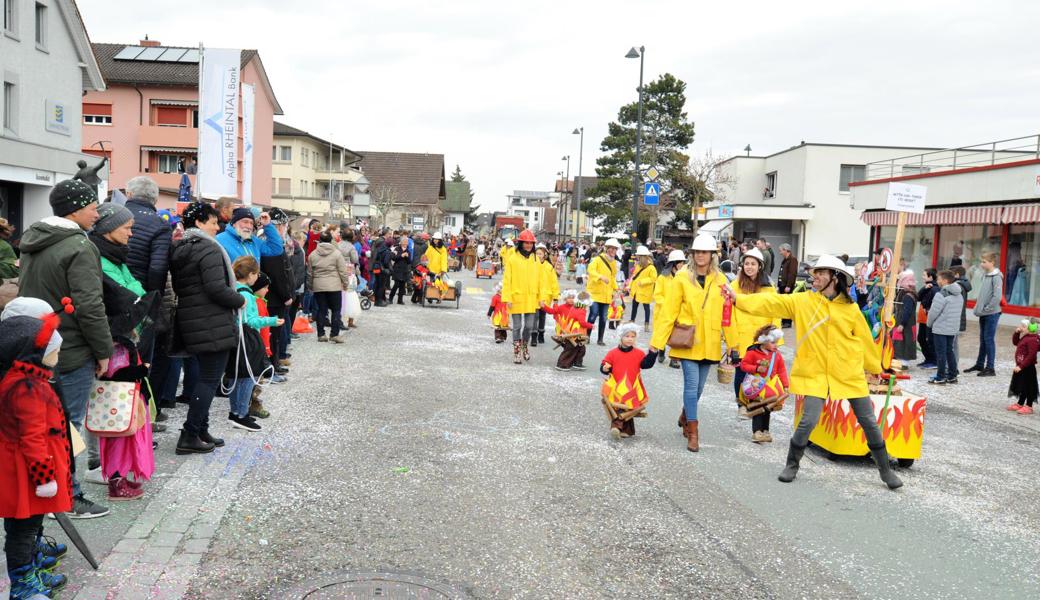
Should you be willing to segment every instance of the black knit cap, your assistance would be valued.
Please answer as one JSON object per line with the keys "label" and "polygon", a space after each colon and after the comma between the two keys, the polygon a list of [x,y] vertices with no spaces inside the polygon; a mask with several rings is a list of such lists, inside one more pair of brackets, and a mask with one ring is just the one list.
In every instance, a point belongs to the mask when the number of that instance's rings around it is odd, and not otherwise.
{"label": "black knit cap", "polygon": [[16,360],[40,365],[44,356],[45,348],[35,346],[35,339],[44,325],[42,320],[28,316],[15,316],[3,320],[0,324],[0,368],[7,368]]}
{"label": "black knit cap", "polygon": [[237,221],[244,219],[255,220],[252,211],[248,208],[244,207],[240,207],[233,210],[232,216],[229,222],[229,224],[233,226]]}
{"label": "black knit cap", "polygon": [[49,200],[55,216],[64,217],[89,205],[97,202],[97,195],[91,187],[79,180],[69,179],[56,184],[50,193]]}
{"label": "black knit cap", "polygon": [[259,291],[269,286],[271,282],[270,278],[264,272],[260,272],[257,279],[251,287],[251,289],[254,293]]}

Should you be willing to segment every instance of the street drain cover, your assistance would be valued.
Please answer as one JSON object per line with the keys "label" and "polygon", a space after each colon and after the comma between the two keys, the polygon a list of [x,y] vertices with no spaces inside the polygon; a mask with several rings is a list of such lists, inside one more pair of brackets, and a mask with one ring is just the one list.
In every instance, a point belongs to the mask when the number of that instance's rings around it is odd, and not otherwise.
{"label": "street drain cover", "polygon": [[434,600],[463,600],[468,597],[451,586],[410,575],[395,573],[373,573],[347,573],[326,578],[321,581],[298,585],[287,591],[283,597],[287,600],[402,600],[411,599]]}

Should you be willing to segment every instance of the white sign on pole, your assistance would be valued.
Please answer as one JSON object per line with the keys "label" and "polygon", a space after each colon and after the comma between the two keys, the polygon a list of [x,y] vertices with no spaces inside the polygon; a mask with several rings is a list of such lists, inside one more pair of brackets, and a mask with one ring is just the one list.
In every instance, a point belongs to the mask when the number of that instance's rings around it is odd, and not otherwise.
{"label": "white sign on pole", "polygon": [[255,110],[255,87],[250,84],[242,84],[242,131],[243,137],[242,200],[245,205],[252,205],[252,200],[253,144]]}
{"label": "white sign on pole", "polygon": [[239,174],[238,157],[238,130],[241,58],[241,51],[237,49],[219,49],[203,48],[200,76],[200,140],[198,168],[200,193],[203,197],[216,198],[223,196],[236,197]]}
{"label": "white sign on pole", "polygon": [[901,212],[907,212],[921,214],[925,213],[926,186],[920,185],[909,184],[901,182],[890,182],[887,199],[886,210]]}

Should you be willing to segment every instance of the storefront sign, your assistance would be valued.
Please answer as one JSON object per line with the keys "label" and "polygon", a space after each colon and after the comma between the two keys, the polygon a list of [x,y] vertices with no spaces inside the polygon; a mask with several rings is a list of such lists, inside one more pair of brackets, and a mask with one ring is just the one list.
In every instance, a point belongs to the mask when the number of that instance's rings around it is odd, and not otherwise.
{"label": "storefront sign", "polygon": [[731,205],[719,205],[718,210],[718,217],[721,219],[732,219],[734,214],[734,207]]}
{"label": "storefront sign", "polygon": [[65,104],[49,100],[45,100],[45,130],[67,136],[71,136],[71,130],[67,123],[68,114],[66,113]]}
{"label": "storefront sign", "polygon": [[890,211],[905,212],[923,214],[925,210],[926,186],[910,184],[899,182],[891,182],[889,185],[886,209]]}

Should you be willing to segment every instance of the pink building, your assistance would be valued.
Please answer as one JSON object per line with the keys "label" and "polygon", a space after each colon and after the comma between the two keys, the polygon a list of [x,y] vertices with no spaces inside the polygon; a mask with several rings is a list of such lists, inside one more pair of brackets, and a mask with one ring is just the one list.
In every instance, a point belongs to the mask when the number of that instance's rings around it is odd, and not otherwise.
{"label": "pink building", "polygon": [[[124,188],[128,180],[139,175],[151,176],[160,187],[160,207],[172,208],[177,197],[182,171],[188,174],[195,189],[195,165],[198,143],[198,48],[166,47],[155,41],[145,40],[136,46],[117,44],[92,44],[99,66],[108,86],[104,92],[87,92],[83,98],[82,152],[109,158],[109,189]],[[257,50],[242,50],[242,82],[255,86],[255,122],[252,185],[252,200],[254,204],[271,205],[271,158],[266,149],[272,146],[274,115],[283,115]],[[240,123],[239,151],[240,161],[243,153]],[[237,197],[242,198],[241,168]]]}

